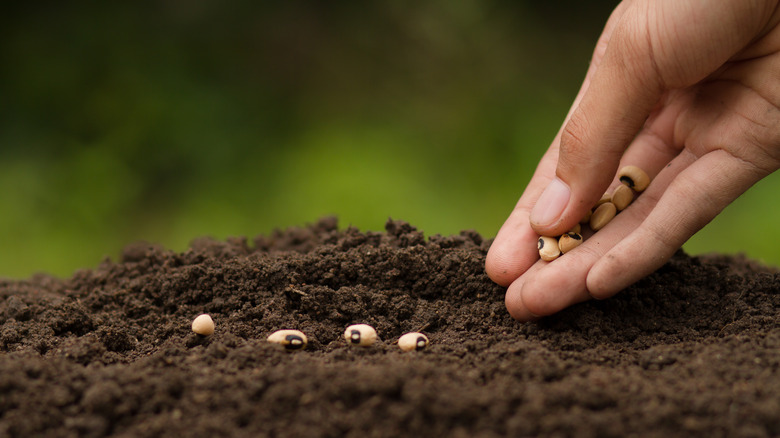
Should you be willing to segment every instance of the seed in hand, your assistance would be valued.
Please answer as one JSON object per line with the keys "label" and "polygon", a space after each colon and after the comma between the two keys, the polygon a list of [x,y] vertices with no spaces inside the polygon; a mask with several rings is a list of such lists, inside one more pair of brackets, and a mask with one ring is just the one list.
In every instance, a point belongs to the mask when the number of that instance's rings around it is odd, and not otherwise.
{"label": "seed in hand", "polygon": [[614,204],[610,202],[608,202],[598,206],[591,216],[590,221],[590,226],[592,230],[597,231],[605,226],[615,217],[617,210]]}
{"label": "seed in hand", "polygon": [[580,234],[581,232],[581,226],[578,222],[578,224],[574,224],[576,225],[570,229],[569,232],[577,233]]}
{"label": "seed in hand", "polygon": [[299,350],[305,348],[308,342],[306,335],[302,332],[297,330],[280,330],[271,334],[267,339],[269,342],[279,344],[288,350]]}
{"label": "seed in hand", "polygon": [[611,200],[611,196],[609,193],[605,192],[600,199],[599,199],[594,207],[594,209],[599,206],[607,202],[610,202]]}
{"label": "seed in hand", "polygon": [[204,336],[208,336],[214,333],[215,329],[215,325],[211,317],[207,314],[201,314],[194,319],[192,323],[192,331],[199,335]]}
{"label": "seed in hand", "polygon": [[592,210],[588,210],[585,215],[579,222],[581,224],[588,224],[593,210],[591,209]]}
{"label": "seed in hand", "polygon": [[612,194],[611,201],[615,206],[618,212],[626,208],[633,200],[634,196],[633,192],[629,186],[622,184],[615,188]]}
{"label": "seed in hand", "polygon": [[373,345],[377,338],[377,334],[374,328],[366,324],[357,324],[355,325],[351,325],[345,330],[344,335],[349,344],[357,346],[366,347]]}
{"label": "seed in hand", "polygon": [[580,245],[584,241],[581,235],[577,233],[573,232],[568,232],[560,237],[558,241],[558,246],[562,254],[564,254]]}
{"label": "seed in hand", "polygon": [[411,351],[415,350],[418,351],[422,350],[428,346],[429,342],[427,336],[421,333],[415,332],[407,333],[403,335],[399,338],[398,343],[399,348],[405,351]]}
{"label": "seed in hand", "polygon": [[637,166],[629,165],[621,168],[618,174],[618,179],[630,188],[637,192],[641,192],[647,188],[650,183],[650,179],[646,172]]}
{"label": "seed in hand", "polygon": [[538,240],[537,246],[541,259],[545,261],[551,261],[555,259],[560,256],[560,251],[558,246],[558,242],[556,238],[547,236],[541,236]]}

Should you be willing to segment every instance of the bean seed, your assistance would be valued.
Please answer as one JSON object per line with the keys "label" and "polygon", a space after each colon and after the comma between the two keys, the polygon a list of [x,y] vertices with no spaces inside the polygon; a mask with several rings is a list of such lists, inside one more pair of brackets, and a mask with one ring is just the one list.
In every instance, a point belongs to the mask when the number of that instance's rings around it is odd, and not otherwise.
{"label": "bean seed", "polygon": [[415,332],[407,333],[401,336],[398,341],[398,346],[404,351],[410,351],[414,350],[418,351],[422,350],[428,346],[429,340],[427,336],[421,333]]}
{"label": "bean seed", "polygon": [[650,179],[646,172],[636,166],[630,165],[622,168],[618,173],[618,177],[621,182],[637,192],[641,192],[646,189],[650,182]]}
{"label": "bean seed", "polygon": [[609,223],[615,216],[617,212],[615,205],[610,202],[608,202],[599,206],[593,213],[590,220],[590,226],[592,230],[597,231],[599,230]]}
{"label": "bean seed", "polygon": [[578,234],[581,233],[581,226],[578,222],[578,224],[574,224],[576,225],[570,229],[569,232],[578,233]]}
{"label": "bean seed", "polygon": [[374,328],[366,324],[358,324],[354,325],[350,325],[345,331],[344,336],[349,344],[364,347],[368,347],[374,344],[377,338],[377,334]]}
{"label": "bean seed", "polygon": [[302,332],[297,330],[280,330],[271,334],[267,339],[269,342],[279,344],[288,350],[297,350],[304,349],[308,342],[306,335]]}
{"label": "bean seed", "polygon": [[545,261],[551,261],[555,259],[560,256],[560,251],[558,245],[557,239],[553,237],[541,236],[538,240],[537,246],[541,259]]}
{"label": "bean seed", "polygon": [[568,232],[559,238],[558,244],[560,251],[564,254],[570,251],[578,246],[583,242],[583,238],[580,234],[573,232]]}
{"label": "bean seed", "polygon": [[591,216],[592,214],[592,209],[590,210],[588,210],[585,215],[579,222],[581,224],[588,224]]}
{"label": "bean seed", "polygon": [[611,198],[611,196],[609,193],[605,192],[602,196],[597,202],[594,207],[594,209],[602,204],[607,203],[605,202],[610,202]]}
{"label": "bean seed", "polygon": [[215,329],[215,325],[211,317],[207,314],[201,314],[195,318],[192,322],[192,331],[199,335],[204,336],[208,336],[214,333]]}
{"label": "bean seed", "polygon": [[634,196],[633,191],[626,184],[621,184],[613,190],[611,201],[616,207],[617,211],[621,211],[627,207],[633,200]]}

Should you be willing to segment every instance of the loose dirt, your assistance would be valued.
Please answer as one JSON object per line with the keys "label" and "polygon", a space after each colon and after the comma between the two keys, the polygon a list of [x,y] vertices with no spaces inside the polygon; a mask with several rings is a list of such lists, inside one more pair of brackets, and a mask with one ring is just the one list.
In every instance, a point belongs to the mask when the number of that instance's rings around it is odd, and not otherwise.
{"label": "loose dirt", "polygon": [[[306,228],[294,228],[253,239],[197,240],[181,255],[143,242],[126,248],[119,262],[105,261],[95,269],[79,271],[70,280],[38,275],[26,281],[0,281],[0,437],[142,436],[247,437],[424,436],[473,437],[524,436],[775,436],[780,434],[780,279],[776,271],[740,257],[691,257],[681,252],[656,272],[610,300],[582,304],[536,323],[522,324],[510,319],[503,305],[504,289],[492,283],[484,273],[484,258],[490,243],[474,232],[428,237],[404,222],[388,220],[385,233],[340,230],[330,217]],[[381,338],[371,349],[348,347],[341,333],[351,323],[370,323]],[[289,328],[304,331],[310,340],[306,350],[289,352],[264,340],[272,331]],[[421,352],[403,352],[393,343],[408,330],[427,333],[432,344]],[[191,333],[192,318],[208,312],[216,323],[216,333],[206,338]]]}

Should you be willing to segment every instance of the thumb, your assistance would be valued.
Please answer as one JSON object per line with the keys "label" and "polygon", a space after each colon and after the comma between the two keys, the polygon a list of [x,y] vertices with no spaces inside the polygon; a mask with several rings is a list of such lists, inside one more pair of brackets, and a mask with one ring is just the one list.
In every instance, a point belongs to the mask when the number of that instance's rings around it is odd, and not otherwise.
{"label": "thumb", "polygon": [[614,178],[620,159],[628,145],[635,136],[664,92],[663,82],[656,72],[653,61],[652,48],[626,32],[625,13],[622,21],[613,32],[601,62],[591,78],[590,83],[582,98],[561,131],[556,175],[537,201],[530,214],[531,225],[540,235],[560,235],[577,223],[598,200]]}
{"label": "thumb", "polygon": [[697,83],[720,67],[757,35],[765,33],[778,1],[729,1],[716,8],[704,0],[676,0],[672,1],[636,0],[628,4],[610,36],[602,59],[594,73],[587,89],[561,132],[556,176],[538,199],[530,214],[531,225],[537,233],[544,235],[560,235],[578,222],[595,203],[613,179],[622,154],[637,134],[661,97],[668,89],[683,88]]}

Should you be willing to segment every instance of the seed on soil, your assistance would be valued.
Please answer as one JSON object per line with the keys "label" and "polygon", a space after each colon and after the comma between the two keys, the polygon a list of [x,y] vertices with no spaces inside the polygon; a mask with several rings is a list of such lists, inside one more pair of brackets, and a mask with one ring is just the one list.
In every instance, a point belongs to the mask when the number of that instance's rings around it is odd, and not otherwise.
{"label": "seed on soil", "polygon": [[618,174],[618,178],[621,182],[637,192],[640,192],[646,189],[650,182],[650,179],[646,172],[637,166],[629,165],[621,168]]}
{"label": "seed on soil", "polygon": [[429,340],[427,336],[421,333],[415,332],[407,333],[403,335],[399,338],[398,343],[399,348],[405,351],[411,351],[415,350],[418,351],[422,350],[428,346]]}
{"label": "seed on soil", "polygon": [[204,336],[208,336],[214,333],[215,329],[215,325],[211,317],[207,314],[201,314],[194,319],[192,323],[192,331],[199,335]]}
{"label": "seed on soil", "polygon": [[344,336],[350,345],[365,347],[373,345],[377,338],[377,334],[374,328],[366,324],[354,324],[356,325],[351,325],[344,331]]}
{"label": "seed on soil", "polygon": [[617,210],[614,204],[610,202],[606,202],[608,203],[601,204],[593,213],[590,219],[590,226],[592,230],[597,231],[605,226],[615,217]]}
{"label": "seed on soil", "polygon": [[611,201],[616,207],[617,211],[621,211],[627,207],[633,200],[634,194],[631,188],[624,184],[621,184],[613,190]]}
{"label": "seed on soil", "polygon": [[581,226],[578,222],[578,224],[574,224],[576,225],[570,229],[569,232],[578,233],[578,234],[581,233]]}
{"label": "seed on soil", "polygon": [[280,330],[271,334],[267,339],[269,342],[279,344],[288,350],[297,350],[304,349],[308,342],[306,335],[302,332],[297,330]]}
{"label": "seed on soil", "polygon": [[545,261],[551,261],[555,259],[560,256],[560,251],[558,246],[558,242],[556,238],[547,236],[541,236],[538,240],[537,246],[541,259]]}
{"label": "seed on soil", "polygon": [[580,234],[573,232],[568,232],[560,237],[558,243],[559,248],[561,253],[565,254],[578,246],[583,242],[583,238]]}

